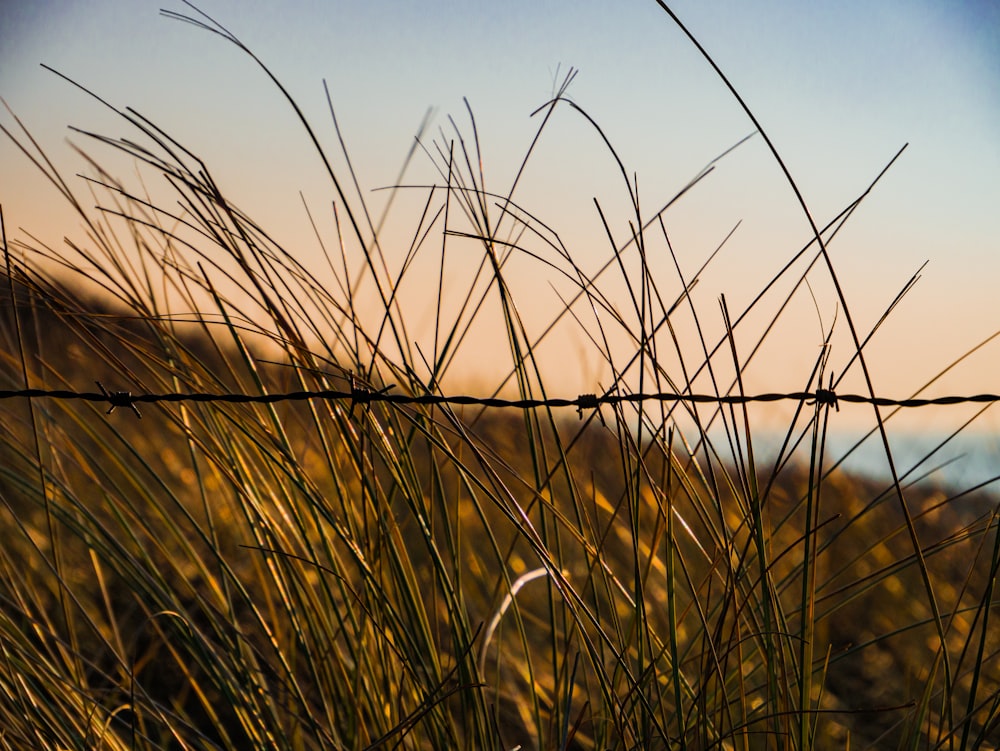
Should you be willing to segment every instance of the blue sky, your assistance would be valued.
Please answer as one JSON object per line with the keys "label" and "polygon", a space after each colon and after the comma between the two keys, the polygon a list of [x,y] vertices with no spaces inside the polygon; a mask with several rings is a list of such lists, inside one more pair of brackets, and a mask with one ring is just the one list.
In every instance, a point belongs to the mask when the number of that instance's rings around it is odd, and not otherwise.
{"label": "blue sky", "polygon": [[[685,0],[670,4],[735,83],[777,146],[821,224],[856,196],[905,142],[911,146],[831,249],[859,328],[867,329],[921,262],[931,261],[921,280],[870,350],[879,391],[902,397],[1000,325],[995,289],[1000,275],[1000,243],[994,226],[1000,203],[1000,10],[995,2],[832,2]],[[664,202],[711,158],[751,131],[750,124],[720,82],[655,2],[341,2],[204,0],[199,7],[227,26],[270,66],[333,145],[321,82],[325,78],[365,189],[392,183],[426,109],[435,108],[435,125],[447,126],[448,113],[464,123],[463,96],[468,97],[479,126],[490,186],[507,189],[537,124],[527,116],[553,91],[557,69],[580,69],[568,94],[600,124],[639,183],[644,207]],[[63,144],[68,123],[123,136],[123,127],[85,97],[38,66],[41,61],[61,70],[119,106],[132,105],[206,159],[225,191],[280,236],[298,243],[302,217],[298,191],[320,202],[328,190],[304,135],[280,97],[250,61],[216,37],[159,15],[159,7],[185,12],[184,4],[167,0],[103,0],[24,3],[0,1],[0,94],[70,175],[81,168]],[[736,152],[670,222],[682,264],[691,272],[738,219],[742,229],[698,291],[711,318],[722,292],[734,307],[749,300],[808,236],[806,223],[759,138]],[[623,184],[592,130],[567,110],[557,119],[518,196],[553,225],[582,258],[605,259],[593,198],[618,217],[617,232],[628,230]],[[0,196],[10,236],[22,227],[54,242],[69,232],[22,157],[0,143]],[[820,328],[810,302],[791,318],[788,333],[752,375],[760,389],[789,388],[786,363],[812,359]],[[940,386],[947,391],[999,391],[1000,348],[994,344]],[[585,390],[597,371],[582,366],[565,390]],[[819,282],[815,290],[826,322],[832,319],[835,301]],[[524,280],[532,302],[548,292]]]}

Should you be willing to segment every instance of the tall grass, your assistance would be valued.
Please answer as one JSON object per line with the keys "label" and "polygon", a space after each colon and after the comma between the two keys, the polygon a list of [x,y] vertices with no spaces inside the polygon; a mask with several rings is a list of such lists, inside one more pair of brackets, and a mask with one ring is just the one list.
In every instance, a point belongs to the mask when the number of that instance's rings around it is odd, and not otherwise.
{"label": "tall grass", "polygon": [[[1,449],[0,743],[9,748],[949,748],[977,748],[1000,744],[1000,634],[992,623],[1000,550],[995,503],[980,495],[912,484],[903,467],[886,482],[846,476],[825,448],[832,404],[799,405],[777,457],[762,458],[750,407],[644,402],[576,414],[324,401],[241,404],[169,403],[106,415],[101,404],[54,400],[4,401]],[[127,186],[82,150],[92,173],[83,186],[100,205],[90,211],[17,119],[3,129],[77,210],[88,240],[59,248],[5,238],[3,387],[129,388],[135,392],[247,392],[362,388],[438,394],[466,353],[488,339],[509,354],[509,371],[497,374],[495,390],[543,398],[551,380],[538,355],[560,326],[578,325],[614,375],[604,391],[740,394],[746,367],[813,279],[837,280],[825,250],[868,191],[809,239],[744,310],[704,310],[691,293],[702,272],[686,277],[667,233],[670,209],[722,162],[722,154],[655,214],[641,210],[637,184],[594,119],[566,96],[571,70],[541,116],[520,175],[555,117],[584,117],[617,163],[634,212],[616,219],[595,205],[609,236],[607,263],[591,269],[516,194],[519,176],[504,191],[487,186],[473,112],[415,152],[437,168],[407,248],[386,241],[391,214],[376,216],[347,155],[332,155],[289,96],[333,186],[332,241],[313,218],[328,263],[322,271],[308,268],[223,195],[205,162],[136,111],[119,111],[136,136],[119,140],[83,133],[145,167],[143,184]],[[522,318],[511,268],[526,259],[571,289],[555,319],[542,326]],[[827,345],[800,386],[809,391],[835,384]],[[207,16],[166,13],[235,43],[271,75],[239,40]],[[842,368],[863,367],[866,334],[844,309],[857,348]],[[433,311],[431,333],[416,330],[413,300]],[[676,278],[654,274],[651,253],[673,257]],[[410,275],[419,264],[434,265],[434,283]],[[707,322],[722,317],[724,335],[712,340]],[[101,289],[99,299],[79,292],[88,280]]]}

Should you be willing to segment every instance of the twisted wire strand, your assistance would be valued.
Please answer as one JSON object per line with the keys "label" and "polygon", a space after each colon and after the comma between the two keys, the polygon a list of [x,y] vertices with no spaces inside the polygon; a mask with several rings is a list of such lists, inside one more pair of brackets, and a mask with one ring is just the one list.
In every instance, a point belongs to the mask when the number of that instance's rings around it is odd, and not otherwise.
{"label": "twisted wire strand", "polygon": [[817,403],[837,408],[841,402],[904,407],[944,406],[968,403],[990,403],[1000,401],[1000,395],[987,393],[974,395],[900,399],[836,393],[830,389],[819,389],[814,392],[768,393],[749,395],[726,395],[662,393],[608,394],[581,394],[575,398],[511,399],[465,395],[413,394],[390,393],[391,386],[378,390],[357,386],[347,390],[312,390],[265,394],[195,392],[185,393],[132,394],[126,391],[108,391],[99,383],[100,392],[84,392],[40,389],[0,390],[0,399],[23,398],[41,398],[103,402],[109,405],[108,415],[118,407],[131,409],[140,416],[136,405],[163,402],[270,403],[316,399],[350,401],[353,405],[380,402],[403,405],[472,405],[496,408],[530,409],[541,407],[574,407],[582,414],[584,410],[598,409],[602,406],[650,401],[667,402],[714,403],[731,405],[788,400]]}

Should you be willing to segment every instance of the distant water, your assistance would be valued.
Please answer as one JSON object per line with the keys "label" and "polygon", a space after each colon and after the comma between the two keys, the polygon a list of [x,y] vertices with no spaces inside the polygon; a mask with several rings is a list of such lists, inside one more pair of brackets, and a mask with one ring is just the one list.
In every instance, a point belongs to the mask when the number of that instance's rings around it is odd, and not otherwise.
{"label": "distant water", "polygon": [[[897,473],[904,485],[919,481],[944,487],[955,493],[985,483],[984,491],[992,493],[1000,500],[1000,435],[969,431],[961,434],[942,445],[948,434],[937,435],[921,431],[905,432],[889,430],[889,441]],[[828,468],[836,461],[846,456],[840,467],[850,473],[888,481],[891,475],[884,448],[878,433],[873,434],[856,448],[852,449],[864,433],[832,433],[827,434],[824,466]],[[785,434],[759,430],[754,432],[754,449],[758,464],[772,464]],[[712,431],[716,451],[725,452],[729,444],[724,433]],[[805,462],[809,459],[808,435],[794,455]]]}
{"label": "distant water", "polygon": [[[938,449],[947,436],[918,433],[897,434],[890,431],[889,440],[897,473],[907,483],[925,476],[927,481],[959,491],[993,480],[985,489],[1000,497],[1000,436],[981,433],[960,434]],[[884,447],[878,434],[874,434],[848,456],[841,466],[847,471],[871,477],[889,479],[890,473]],[[826,464],[845,455],[859,439],[859,434],[829,434],[827,438]],[[758,452],[762,449],[773,458],[784,436],[757,434],[755,438]]]}

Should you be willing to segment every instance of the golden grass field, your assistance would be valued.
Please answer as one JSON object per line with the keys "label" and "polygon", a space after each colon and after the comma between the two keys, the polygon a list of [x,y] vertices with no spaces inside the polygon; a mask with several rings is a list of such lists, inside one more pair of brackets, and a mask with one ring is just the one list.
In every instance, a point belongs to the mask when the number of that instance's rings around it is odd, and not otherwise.
{"label": "golden grass field", "polygon": [[[138,405],[142,414],[79,398],[0,399],[0,748],[158,748],[969,749],[1000,746],[1000,644],[994,587],[1000,558],[996,495],[898,478],[851,477],[837,468],[824,443],[833,404],[803,402],[787,426],[788,444],[775,462],[755,458],[749,406],[656,401],[590,410],[512,409],[320,399],[258,403],[177,401]],[[127,184],[88,158],[89,181],[65,181],[15,119],[5,129],[77,210],[86,239],[54,249],[4,235],[4,277],[0,282],[0,389],[130,390],[134,394],[279,394],[300,390],[384,389],[407,394],[439,394],[454,357],[477,344],[469,332],[485,317],[495,327],[490,340],[509,354],[510,371],[497,373],[495,390],[530,399],[554,394],[507,277],[507,258],[530,251],[580,292],[559,317],[594,315],[588,341],[607,359],[619,390],[691,393],[715,366],[717,394],[739,394],[740,356],[770,331],[747,332],[735,310],[720,341],[707,341],[696,325],[705,314],[688,295],[695,281],[655,278],[643,252],[663,227],[643,214],[609,219],[634,238],[607,255],[629,297],[617,303],[539,218],[482,185],[474,126],[435,151],[440,177],[411,248],[383,247],[360,190],[325,151],[337,224],[322,280],[223,195],[204,161],[134,112],[121,111],[134,136],[90,142],[133,159],[169,198],[152,201],[144,184]],[[440,261],[440,274],[415,311],[396,298],[415,254]],[[480,270],[456,290],[442,246],[461,235]],[[824,273],[825,245],[811,242],[799,254],[815,263],[780,271],[803,296],[807,274]],[[828,354],[822,349],[803,390],[823,387]],[[434,332],[422,341],[406,327],[433,309]],[[614,335],[631,343],[623,358],[606,340]]]}

